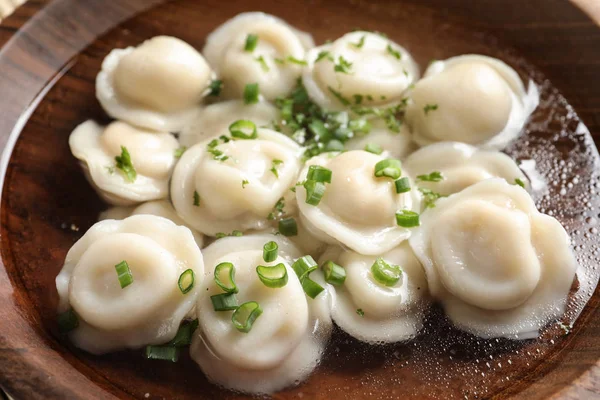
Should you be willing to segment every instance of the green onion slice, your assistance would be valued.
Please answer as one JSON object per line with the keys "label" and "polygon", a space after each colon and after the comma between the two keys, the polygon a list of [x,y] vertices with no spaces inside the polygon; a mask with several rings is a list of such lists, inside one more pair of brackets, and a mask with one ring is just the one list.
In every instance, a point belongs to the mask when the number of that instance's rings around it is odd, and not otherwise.
{"label": "green onion slice", "polygon": [[524,187],[526,186],[524,181],[523,180],[519,178],[515,178],[515,184],[521,186],[522,188],[526,188]]}
{"label": "green onion slice", "polygon": [[339,152],[344,151],[345,148],[343,143],[339,140],[335,139],[330,139],[332,140],[328,141],[326,145],[325,144],[324,152]]}
{"label": "green onion slice", "polygon": [[246,38],[244,49],[245,51],[250,52],[254,51],[257,45],[258,41],[258,36],[255,34],[248,34]]}
{"label": "green onion slice", "polygon": [[199,324],[198,318],[194,320],[185,322],[180,326],[175,336],[168,344],[170,346],[180,347],[190,345],[193,333],[197,328]]}
{"label": "green onion slice", "polygon": [[77,315],[73,309],[70,309],[58,315],[57,320],[59,331],[61,334],[65,334],[75,329],[79,326],[79,320]]}
{"label": "green onion slice", "polygon": [[386,159],[378,162],[375,166],[375,171],[374,173],[375,177],[388,177],[392,179],[398,179],[401,175],[401,161],[394,159]]}
{"label": "green onion slice", "polygon": [[247,120],[238,120],[229,125],[229,130],[232,136],[232,137],[240,139],[255,139],[258,137],[257,128],[255,124],[251,121]]}
{"label": "green onion slice", "polygon": [[121,288],[124,288],[133,283],[133,277],[131,271],[127,262],[124,260],[118,264],[114,266],[117,272],[118,278]]}
{"label": "green onion slice", "polygon": [[239,291],[235,282],[235,267],[232,263],[228,262],[222,262],[215,267],[214,274],[214,278],[215,282],[224,292],[229,293],[237,293]]}
{"label": "green onion slice", "polygon": [[236,297],[234,293],[222,293],[220,294],[211,296],[210,298],[213,306],[214,311],[228,311],[235,310],[238,306],[238,302]]}
{"label": "green onion slice", "polygon": [[250,84],[246,84],[243,95],[245,105],[246,104],[253,104],[258,103],[259,99],[259,87],[258,83],[254,83]]}
{"label": "green onion slice", "polygon": [[401,178],[396,180],[395,183],[395,188],[397,193],[405,193],[410,191],[411,187],[410,182],[408,177],[403,177]]}
{"label": "green onion slice", "polygon": [[309,254],[298,259],[293,263],[292,268],[296,273],[299,279],[302,280],[307,277],[310,273],[318,268],[318,266],[314,259]]}
{"label": "green onion slice", "polygon": [[405,228],[409,228],[416,227],[420,225],[420,219],[419,214],[413,211],[407,210],[401,210],[396,212],[395,217],[396,215],[396,221],[397,225]]}
{"label": "green onion slice", "polygon": [[378,155],[380,155],[383,151],[382,147],[378,144],[374,143],[369,143],[365,146],[364,150],[371,153]]}
{"label": "green onion slice", "polygon": [[182,294],[186,294],[191,291],[194,286],[195,276],[194,271],[191,269],[186,269],[180,276],[178,280],[178,284],[179,288],[182,293]]}
{"label": "green onion slice", "polygon": [[326,187],[324,183],[311,180],[307,180],[303,185],[306,190],[306,203],[315,206],[319,204],[325,192]]}
{"label": "green onion slice", "polygon": [[297,236],[298,232],[298,229],[297,224],[295,219],[290,217],[290,218],[281,219],[278,224],[278,228],[280,233],[285,236],[288,237]]}
{"label": "green onion slice", "polygon": [[286,285],[288,281],[288,276],[286,267],[282,262],[274,266],[263,266],[259,265],[256,269],[259,278],[264,285],[270,288],[278,288],[282,287]]}
{"label": "green onion slice", "polygon": [[337,264],[332,261],[327,261],[321,267],[324,273],[325,281],[330,284],[338,286],[344,284],[346,277],[346,273],[345,268]]}
{"label": "green onion slice", "polygon": [[324,288],[316,282],[312,280],[308,277],[305,277],[302,281],[301,283],[305,293],[310,297],[314,300],[320,293],[324,291]]}
{"label": "green onion slice", "polygon": [[372,274],[376,281],[386,286],[394,286],[400,279],[402,274],[402,270],[400,266],[387,263],[387,262],[380,257],[376,259],[376,260],[371,267]]}
{"label": "green onion slice", "polygon": [[173,362],[177,362],[179,358],[179,348],[174,346],[166,345],[159,345],[161,346],[153,345],[146,346],[145,355],[147,359],[163,360],[167,360]]}
{"label": "green onion slice", "polygon": [[312,180],[317,182],[326,183],[331,183],[332,175],[332,171],[324,167],[317,165],[311,165],[308,170],[307,176],[307,180]]}
{"label": "green onion slice", "polygon": [[261,315],[263,311],[258,303],[254,301],[249,301],[239,306],[234,312],[232,316],[232,321],[235,328],[239,331],[244,333],[248,333],[251,329],[256,319]]}
{"label": "green onion slice", "polygon": [[265,262],[272,262],[276,260],[278,256],[278,245],[275,241],[271,241],[266,243],[263,247],[263,258]]}

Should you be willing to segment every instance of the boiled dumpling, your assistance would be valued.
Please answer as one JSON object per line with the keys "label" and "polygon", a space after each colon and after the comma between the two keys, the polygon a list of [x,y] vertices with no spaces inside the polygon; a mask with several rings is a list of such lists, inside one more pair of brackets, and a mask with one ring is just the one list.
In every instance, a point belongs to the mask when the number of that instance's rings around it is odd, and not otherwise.
{"label": "boiled dumpling", "polygon": [[[350,250],[345,250],[339,247],[330,247],[321,258],[321,265],[327,261],[332,261],[345,269],[346,277],[343,284],[328,286],[332,299],[332,318],[338,326],[352,336],[362,341],[375,343],[403,341],[414,337],[421,328],[425,309],[429,302],[427,284],[425,273],[421,264],[412,251],[407,242],[403,242],[400,246],[378,256],[365,256]],[[393,284],[385,285],[378,281],[372,272],[372,266],[378,259],[401,268],[400,279]]]}
{"label": "boiled dumpling", "polygon": [[232,100],[209,105],[199,110],[192,122],[185,127],[181,133],[179,139],[182,144],[186,146],[191,146],[209,138],[220,132],[227,132],[228,127],[234,122],[238,120],[249,120],[261,127],[271,127],[272,123],[280,120],[280,111],[272,104],[266,102],[262,102],[247,105],[241,100]]}
{"label": "boiled dumpling", "polygon": [[[302,255],[297,248],[283,237],[266,234],[245,236],[219,239],[204,250],[207,271],[203,290],[197,306],[199,325],[190,349],[191,356],[210,380],[233,390],[251,393],[270,393],[284,388],[306,378],[319,362],[332,328],[329,307],[330,301],[328,291],[323,291],[313,299],[304,294],[302,285],[292,267],[293,261]],[[247,333],[238,331],[232,323],[232,311],[215,311],[210,297],[225,292],[216,285],[213,276],[214,267],[223,262],[233,263],[235,270],[235,282],[239,290],[236,295],[238,306],[249,301],[257,301],[263,313],[256,319]],[[260,265],[272,266],[281,263],[286,267],[288,281],[283,287],[271,288],[262,283],[257,274],[256,267]],[[263,245],[270,241],[277,241],[280,252],[274,261],[266,263],[263,258]],[[310,278],[325,286],[317,271],[311,274]]]}
{"label": "boiled dumpling", "polygon": [[418,67],[407,50],[396,43],[378,34],[362,31],[356,31],[343,36],[332,43],[323,45],[313,49],[307,55],[308,65],[303,74],[303,82],[310,97],[313,101],[326,110],[343,110],[351,105],[360,106],[386,106],[400,103],[403,98],[402,94],[419,76]]}
{"label": "boiled dumpling", "polygon": [[285,96],[292,90],[301,74],[306,51],[314,46],[312,38],[309,34],[297,30],[279,18],[260,12],[249,12],[240,14],[221,25],[207,37],[206,44],[203,50],[203,54],[223,82],[223,96],[230,98],[242,97],[246,85],[257,83],[261,95],[270,100]]}
{"label": "boiled dumpling", "polygon": [[[137,348],[150,344],[161,344],[169,341],[175,336],[182,320],[194,306],[203,282],[204,269],[202,255],[189,230],[161,217],[146,215],[139,215],[120,220],[107,220],[96,223],[73,246],[68,253],[63,267],[56,280],[59,297],[59,312],[65,312],[72,308],[78,317],[80,325],[69,333],[71,341],[78,347],[95,354],[100,354],[126,348]],[[194,272],[194,286],[184,295],[178,284],[180,276],[189,269]],[[125,261],[133,280],[123,288],[116,266]]]}
{"label": "boiled dumpling", "polygon": [[267,129],[256,128],[256,139],[230,139],[226,142],[218,138],[196,144],[184,153],[175,169],[171,185],[171,197],[178,214],[189,224],[205,234],[214,236],[218,233],[230,233],[235,230],[246,231],[252,229],[258,230],[266,228],[269,222],[267,218],[280,198],[295,184],[301,166],[300,157],[302,150],[293,140],[280,133]]}
{"label": "boiled dumpling", "polygon": [[[410,155],[405,161],[404,165],[411,175],[417,179],[419,187],[423,187],[445,196],[458,192],[482,180],[497,177],[503,178],[510,183],[527,185],[527,178],[512,159],[504,153],[482,150],[467,144],[455,142],[441,142],[424,147]],[[433,172],[440,172],[442,176],[432,180],[420,177],[429,175]]]}
{"label": "boiled dumpling", "polygon": [[557,220],[538,211],[527,191],[502,179],[495,178],[479,182],[458,193],[437,202],[435,207],[422,214],[421,227],[415,230],[409,243],[425,268],[431,294],[441,302],[449,318],[458,328],[484,338],[501,337],[523,339],[536,337],[541,327],[564,314],[568,294],[575,275],[576,262],[569,243],[569,236]]}
{"label": "boiled dumpling", "polygon": [[345,143],[345,150],[366,150],[372,152],[399,159],[404,159],[415,147],[411,137],[410,131],[406,125],[402,124],[399,129],[399,132],[395,132],[387,128],[384,121],[380,119],[373,119],[369,121],[372,127],[369,133],[364,135],[359,135],[352,138]]}
{"label": "boiled dumpling", "polygon": [[477,55],[463,55],[440,61],[433,62],[428,68],[423,79],[417,82],[411,93],[411,101],[406,112],[406,118],[412,129],[415,141],[421,146],[440,141],[457,141],[488,148],[501,149],[519,134],[530,115],[538,105],[539,95],[536,85],[530,80],[527,92],[520,77],[510,66],[499,60],[489,57]]}
{"label": "boiled dumpling", "polygon": [[349,151],[335,156],[328,154],[315,157],[307,161],[306,167],[300,174],[299,180],[306,180],[310,165],[318,165],[330,170],[332,174],[331,183],[326,184],[324,193],[320,202],[316,206],[306,203],[307,193],[305,187],[299,186],[295,189],[299,209],[304,222],[313,235],[326,242],[334,244],[339,243],[361,254],[372,255],[380,254],[390,250],[409,237],[412,229],[397,226],[395,213],[406,209],[417,213],[420,208],[420,196],[414,187],[404,193],[396,193],[394,180],[386,177],[375,177],[376,164],[385,158],[365,151]]}
{"label": "boiled dumpling", "polygon": [[185,223],[177,214],[170,202],[165,200],[157,200],[144,203],[136,207],[128,207],[122,206],[112,207],[100,213],[98,220],[115,219],[119,220],[124,219],[132,215],[153,215],[162,217],[170,220],[177,225],[185,226],[189,228],[198,246],[202,249],[204,242],[204,236],[199,232]]}
{"label": "boiled dumpling", "polygon": [[118,205],[128,205],[150,200],[166,198],[168,194],[168,183],[176,160],[175,153],[179,146],[178,141],[168,133],[151,132],[117,121],[103,127],[90,120],[79,125],[69,137],[69,145],[74,156],[79,159],[86,176],[101,197],[108,203]]}
{"label": "boiled dumpling", "polygon": [[96,78],[96,96],[107,113],[112,117],[123,120],[135,125],[154,130],[175,132],[180,130],[193,116],[202,98],[207,92],[212,76],[211,69],[201,54],[188,44],[177,38],[165,36],[158,36],[144,42],[137,47],[129,47],[125,49],[115,49],[104,59],[101,71]]}

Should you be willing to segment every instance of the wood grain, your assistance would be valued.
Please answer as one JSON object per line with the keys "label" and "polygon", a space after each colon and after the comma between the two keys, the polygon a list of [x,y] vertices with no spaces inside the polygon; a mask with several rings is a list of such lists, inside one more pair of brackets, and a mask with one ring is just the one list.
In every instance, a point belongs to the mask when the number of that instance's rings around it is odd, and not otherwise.
{"label": "wood grain", "polygon": [[[73,348],[56,334],[54,278],[70,245],[91,225],[104,205],[95,196],[68,150],[67,138],[73,127],[86,118],[107,120],[94,97],[94,78],[105,55],[113,48],[132,45],[156,34],[175,34],[200,49],[205,35],[223,20],[253,5],[241,0],[227,2],[183,0],[167,2],[152,9],[149,1],[32,0],[0,24],[0,146],[11,148],[10,132],[22,133],[9,159],[0,206],[2,264],[0,272],[0,384],[18,399],[109,398],[172,398],[242,398],[210,385],[187,356],[177,366],[143,361],[137,351],[95,357]],[[570,185],[566,196],[559,195],[560,186],[550,186],[548,196],[536,199],[540,207],[557,215],[571,233],[592,282],[598,276],[589,261],[598,242],[598,234],[590,234],[590,218],[599,219],[600,201],[589,189],[598,186],[598,154],[579,117],[600,140],[600,82],[598,78],[600,30],[583,12],[563,0],[499,1],[495,0],[357,1],[311,1],[304,5],[273,0],[262,0],[261,9],[278,15],[313,33],[320,42],[360,26],[366,29],[380,29],[408,47],[420,64],[466,52],[480,52],[506,59],[524,76],[532,76],[541,84],[543,100],[524,136],[507,150],[517,159],[535,158],[547,176],[563,172]],[[326,399],[359,398],[514,398],[525,399],[599,397],[600,324],[599,297],[597,290],[568,337],[555,326],[537,342],[482,341],[452,329],[438,308],[433,309],[423,333],[412,343],[371,348],[337,331],[325,361],[307,383],[274,396],[281,399],[304,397]],[[554,172],[552,162],[560,160],[572,164],[567,170]],[[73,223],[80,231],[69,229]]]}

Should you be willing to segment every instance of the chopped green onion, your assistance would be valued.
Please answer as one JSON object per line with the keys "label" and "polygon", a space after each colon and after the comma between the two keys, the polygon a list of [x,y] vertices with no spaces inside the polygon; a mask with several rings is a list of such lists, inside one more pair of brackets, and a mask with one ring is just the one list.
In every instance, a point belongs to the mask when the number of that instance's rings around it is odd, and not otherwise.
{"label": "chopped green onion", "polygon": [[309,254],[298,259],[293,263],[292,268],[296,273],[299,279],[302,280],[307,277],[310,273],[318,268],[318,266],[314,259]]}
{"label": "chopped green onion", "polygon": [[521,186],[523,188],[525,188],[525,182],[519,178],[515,178],[515,184]]}
{"label": "chopped green onion", "polygon": [[257,45],[258,40],[258,36],[255,34],[248,34],[246,38],[244,49],[245,51],[250,52],[254,51]]}
{"label": "chopped green onion", "polygon": [[408,177],[403,177],[395,181],[395,188],[397,193],[405,193],[410,191],[411,187],[410,182]]}
{"label": "chopped green onion", "polygon": [[351,104],[349,100],[343,97],[343,95],[338,91],[329,86],[328,85],[328,90],[333,94],[342,105],[348,106]]}
{"label": "chopped green onion", "polygon": [[125,146],[121,146],[121,155],[115,157],[116,164],[116,168],[122,171],[125,178],[128,182],[133,183],[136,179],[137,173],[132,163],[130,154]]}
{"label": "chopped green onion", "polygon": [[375,177],[388,177],[392,179],[398,179],[401,175],[401,161],[394,159],[387,159],[380,161],[375,165],[375,169],[374,173]]}
{"label": "chopped green onion", "polygon": [[281,234],[287,237],[297,236],[298,232],[297,224],[295,219],[290,217],[290,218],[281,219],[278,224],[278,229]]}
{"label": "chopped green onion", "polygon": [[212,295],[210,298],[215,312],[216,311],[228,311],[235,310],[238,306],[238,302],[235,293],[220,293],[222,294]]}
{"label": "chopped green onion", "polygon": [[229,130],[232,136],[232,137],[240,139],[255,139],[258,137],[257,128],[255,124],[251,121],[247,120],[238,120],[229,125]]}
{"label": "chopped green onion", "polygon": [[359,309],[356,310],[356,312],[360,317],[364,317],[365,314],[363,310],[359,308]]}
{"label": "chopped green onion", "polygon": [[232,263],[228,262],[222,262],[215,267],[214,274],[214,278],[215,282],[224,292],[229,293],[238,293],[239,290],[235,282],[235,267]]}
{"label": "chopped green onion", "polygon": [[194,191],[193,196],[193,205],[197,207],[201,206],[200,205],[200,197],[198,192],[196,191]]}
{"label": "chopped green onion", "polygon": [[263,56],[262,55],[258,57],[255,60],[260,63],[261,67],[262,68],[264,72],[268,72],[270,69]]}
{"label": "chopped green onion", "polygon": [[212,80],[209,85],[209,90],[210,90],[208,95],[212,97],[218,97],[220,94],[223,86],[223,82],[220,80]]}
{"label": "chopped green onion", "polygon": [[272,262],[276,260],[278,256],[278,245],[275,241],[271,241],[266,243],[263,247],[263,258],[265,262]]}
{"label": "chopped green onion", "polygon": [[239,306],[234,312],[232,316],[232,321],[235,328],[239,331],[243,333],[248,333],[251,329],[255,321],[263,312],[261,308],[257,302],[253,301],[249,301]]}
{"label": "chopped green onion", "polygon": [[288,276],[286,267],[282,262],[274,266],[265,266],[259,265],[256,269],[259,278],[264,285],[270,288],[278,288],[282,287],[286,285],[288,281]]}
{"label": "chopped green onion", "polygon": [[306,190],[306,198],[305,202],[310,205],[317,206],[320,202],[325,192],[326,187],[324,183],[311,180],[307,180],[303,185]]}
{"label": "chopped green onion", "polygon": [[315,299],[320,293],[324,291],[324,288],[320,285],[314,281],[307,277],[305,277],[301,282],[303,289],[306,294],[307,295],[313,299]]}
{"label": "chopped green onion", "polygon": [[353,64],[347,60],[342,56],[338,56],[338,61],[334,66],[334,71],[337,72],[341,73],[348,74],[351,72],[351,68]]}
{"label": "chopped green onion", "polygon": [[305,66],[309,64],[304,60],[296,59],[296,58],[292,56],[288,56],[286,60],[289,62],[299,65]]}
{"label": "chopped green onion", "polygon": [[346,277],[346,273],[345,268],[331,261],[327,261],[321,267],[324,273],[325,281],[330,284],[338,286],[344,284]]}
{"label": "chopped green onion", "polygon": [[123,260],[115,266],[121,288],[124,288],[130,285],[133,281],[133,277],[131,271],[127,262]]}
{"label": "chopped green onion", "polygon": [[332,175],[332,171],[324,167],[317,165],[311,165],[308,170],[307,176],[307,180],[312,180],[318,182],[327,183],[331,183]]}
{"label": "chopped green onion", "polygon": [[326,141],[330,139],[331,137],[331,133],[327,127],[325,125],[323,121],[314,119],[316,120],[311,121],[309,125],[308,126],[311,132],[313,132],[316,137],[317,137],[319,141]]}
{"label": "chopped green onion", "polygon": [[364,45],[366,37],[366,35],[363,35],[357,43],[349,43],[349,45],[358,49],[362,48]]}
{"label": "chopped green onion", "polygon": [[439,193],[433,192],[432,190],[425,188],[418,188],[418,189],[423,195],[423,202],[425,206],[425,208],[431,208],[435,207],[435,202],[440,198],[445,197],[447,197]]}
{"label": "chopped green onion", "polygon": [[246,84],[243,95],[245,105],[258,103],[259,99],[259,87],[258,83],[253,83],[249,84]]}
{"label": "chopped green onion", "polygon": [[181,347],[189,345],[191,342],[192,336],[194,332],[197,328],[199,324],[198,318],[194,320],[185,322],[180,326],[175,336],[168,344],[170,346]]}
{"label": "chopped green onion", "polygon": [[333,139],[328,142],[327,143],[324,149],[324,152],[339,152],[344,150],[344,144],[340,141],[336,139]]}
{"label": "chopped green onion", "polygon": [[426,104],[424,108],[423,109],[426,116],[430,111],[434,111],[438,109],[438,105],[436,104]]}
{"label": "chopped green onion", "polygon": [[372,127],[370,123],[367,119],[363,118],[360,119],[352,120],[348,122],[348,128],[352,131],[356,133],[360,133],[365,134],[369,133]]}
{"label": "chopped green onion", "polygon": [[245,179],[243,180],[242,181],[242,188],[244,189],[246,185],[250,184],[249,183],[249,181]]}
{"label": "chopped green onion", "polygon": [[374,143],[369,143],[365,146],[364,150],[371,153],[378,155],[382,153],[383,151],[382,147],[378,144]]}
{"label": "chopped green onion", "polygon": [[147,359],[164,360],[173,362],[177,362],[179,358],[179,348],[174,346],[164,345],[147,345],[145,351],[145,356]]}
{"label": "chopped green onion", "polygon": [[58,315],[57,320],[59,331],[61,334],[65,334],[73,330],[79,326],[79,319],[77,315],[73,309],[70,309]]}
{"label": "chopped green onion", "polygon": [[272,162],[272,166],[270,170],[275,176],[277,178],[279,178],[279,173],[276,167],[284,163],[282,162],[284,161],[277,159],[273,159]]}
{"label": "chopped green onion", "polygon": [[445,179],[443,175],[440,171],[434,171],[428,174],[420,175],[416,177],[418,181],[435,182],[439,182]]}
{"label": "chopped green onion", "polygon": [[402,270],[400,266],[387,263],[384,259],[379,256],[373,264],[371,268],[372,274],[376,281],[386,286],[394,286],[400,279],[402,274]]}
{"label": "chopped green onion", "polygon": [[322,59],[326,58],[330,61],[333,61],[333,59],[330,54],[329,51],[320,51],[318,54],[317,58],[315,59],[315,63],[321,61]]}
{"label": "chopped green onion", "polygon": [[209,149],[208,147],[207,152],[213,155],[213,159],[219,161],[223,162],[230,158],[221,151],[215,148],[210,147],[213,143],[212,140],[210,144],[209,142]]}
{"label": "chopped green onion", "polygon": [[388,44],[386,49],[388,53],[398,60],[402,59],[401,58],[401,53],[393,48],[391,45],[392,44]]}
{"label": "chopped green onion", "polygon": [[406,228],[416,227],[420,225],[420,221],[419,214],[413,211],[407,210],[401,210],[396,212],[395,217],[396,215],[396,221],[397,225]]}
{"label": "chopped green onion", "polygon": [[174,157],[176,158],[180,158],[187,149],[187,147],[186,146],[182,146],[178,148],[177,148],[174,153]]}
{"label": "chopped green onion", "polygon": [[182,293],[182,294],[186,294],[191,291],[194,286],[195,276],[194,271],[191,269],[186,269],[180,276],[178,280],[178,284],[179,288]]}

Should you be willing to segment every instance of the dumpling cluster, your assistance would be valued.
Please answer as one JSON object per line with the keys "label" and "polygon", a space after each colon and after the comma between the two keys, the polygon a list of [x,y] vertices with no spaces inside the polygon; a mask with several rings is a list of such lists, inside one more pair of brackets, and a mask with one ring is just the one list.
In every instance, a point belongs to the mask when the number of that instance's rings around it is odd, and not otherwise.
{"label": "dumpling cluster", "polygon": [[536,193],[539,177],[499,151],[520,133],[538,101],[537,87],[531,81],[527,90],[517,72],[500,60],[478,55],[459,56],[432,63],[420,80],[419,67],[407,49],[381,34],[357,30],[316,48],[310,35],[273,16],[254,12],[240,14],[215,29],[206,39],[202,54],[178,38],[160,36],[107,55],[96,81],[96,95],[108,115],[116,119],[105,127],[89,120],[76,127],[68,142],[91,185],[110,207],[70,250],[56,282],[60,300],[59,326],[79,348],[97,354],[128,348],[145,348],[147,358],[176,361],[182,348],[189,346],[191,357],[210,380],[229,389],[252,394],[269,394],[305,380],[318,366],[331,335],[333,323],[354,339],[373,344],[406,341],[420,334],[431,302],[440,302],[454,326],[482,338],[535,338],[548,322],[563,316],[576,267],[568,235],[556,219],[538,212],[529,192]]}

